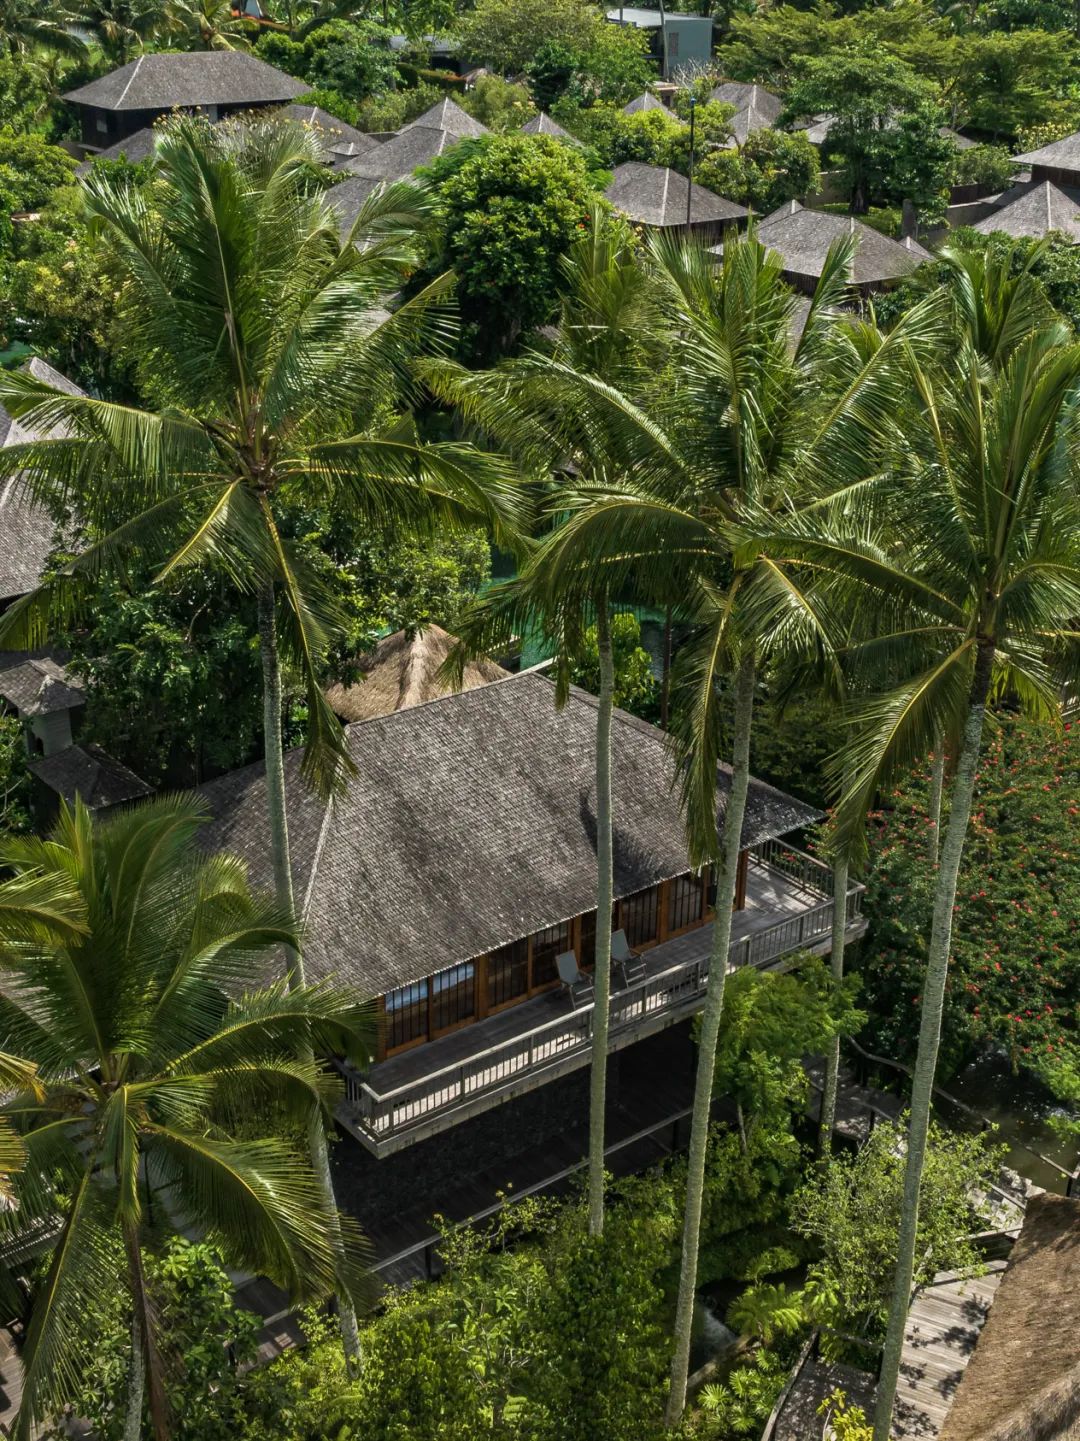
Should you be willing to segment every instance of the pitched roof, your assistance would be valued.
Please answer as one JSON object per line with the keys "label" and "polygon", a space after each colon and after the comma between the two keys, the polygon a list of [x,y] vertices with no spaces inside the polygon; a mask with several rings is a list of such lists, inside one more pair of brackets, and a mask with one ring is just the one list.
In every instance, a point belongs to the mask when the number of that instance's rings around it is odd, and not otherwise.
{"label": "pitched roof", "polygon": [[1029,1198],[1023,1225],[977,1345],[957,1389],[938,1441],[1074,1441],[1080,1433],[1080,1355],[1076,1346],[1080,1327],[1080,1203],[1050,1192]]}
{"label": "pitched roof", "polygon": [[132,164],[137,164],[149,158],[154,152],[156,146],[157,130],[150,125],[139,129],[129,136],[87,157],[76,168],[76,174],[81,175],[88,173],[94,159],[113,160],[125,158]]}
{"label": "pitched roof", "polygon": [[416,127],[420,127],[444,130],[459,138],[476,137],[490,133],[489,129],[471,116],[451,99],[445,97],[403,128],[399,135]]}
{"label": "pitched roof", "polygon": [[328,145],[347,142],[365,147],[379,144],[367,135],[318,106],[292,103],[282,107],[281,114],[304,124],[311,125],[326,132]]}
{"label": "pitched roof", "polygon": [[576,138],[559,125],[545,112],[541,111],[522,124],[519,128],[521,133],[539,135],[545,135],[577,143]]}
{"label": "pitched roof", "polygon": [[49,658],[28,658],[0,670],[0,697],[14,707],[22,718],[30,718],[76,708],[86,704],[82,689],[75,684],[64,668]]}
{"label": "pitched roof", "polygon": [[672,110],[650,92],[644,92],[633,99],[623,107],[623,113],[627,115],[643,112],[659,110],[673,119],[678,118]]}
{"label": "pitched roof", "polygon": [[346,163],[342,168],[346,173],[385,179],[403,179],[419,167],[429,163],[446,150],[451,149],[465,137],[443,128],[416,125],[404,128],[393,138],[382,143],[376,143],[371,150]]}
{"label": "pitched roof", "polygon": [[1014,157],[1017,163],[1040,165],[1046,167],[1080,172],[1080,130],[1037,149]]}
{"label": "pitched roof", "polygon": [[162,112],[173,109],[215,105],[268,104],[293,100],[311,87],[250,54],[239,51],[210,51],[203,52],[147,54],[63,96],[66,101],[112,111],[148,110]]}
{"label": "pitched roof", "polygon": [[[53,543],[54,526],[50,515],[26,496],[19,475],[0,482],[0,599],[9,599],[28,593],[38,585],[45,562]],[[42,437],[42,433],[24,420],[16,420],[0,406],[0,447],[23,444]],[[23,368],[36,378],[70,394],[80,395],[85,392],[45,362],[34,357]]]}
{"label": "pitched roof", "polygon": [[[455,643],[455,638],[436,625],[430,625],[412,635],[400,630],[380,640],[371,654],[359,658],[358,664],[364,674],[361,680],[349,686],[335,685],[327,689],[327,698],[335,713],[344,721],[355,722],[409,708],[450,694],[450,689],[439,677],[439,670]],[[465,668],[462,689],[470,690],[506,677],[508,673],[494,662],[482,659],[469,663]]]}
{"label": "pitched roof", "polygon": [[29,763],[28,770],[59,797],[71,804],[79,797],[91,811],[135,801],[152,793],[153,788],[125,766],[94,745],[80,746],[74,745]]}
{"label": "pitched roof", "polygon": [[634,223],[660,227],[685,225],[687,221],[688,186],[690,187],[691,223],[735,222],[749,215],[746,209],[688,180],[676,171],[639,162],[627,162],[614,169],[612,181],[603,194],[612,205]]}
{"label": "pitched roof", "polygon": [[993,212],[973,227],[977,231],[984,234],[1003,232],[1013,237],[1041,238],[1051,231],[1061,232],[1076,242],[1080,242],[1080,206],[1049,181],[1031,185],[1017,197]]}
{"label": "pitched roof", "polygon": [[326,202],[338,214],[340,231],[343,238],[350,231],[361,209],[368,197],[382,182],[378,176],[355,176],[331,188],[326,194]]}
{"label": "pitched roof", "polygon": [[855,235],[857,243],[850,280],[855,284],[872,284],[903,277],[931,258],[929,252],[912,240],[896,241],[851,216],[807,209],[790,200],[759,223],[757,234],[762,243],[780,255],[785,272],[808,278],[819,278],[830,246],[844,236]]}
{"label": "pitched roof", "polygon": [[780,97],[758,85],[726,80],[711,92],[710,99],[735,106],[735,113],[730,122],[733,137],[738,144],[743,144],[751,133],[773,127],[785,107]]}
{"label": "pitched roof", "polygon": [[[554,707],[554,685],[540,673],[527,673],[346,727],[346,745],[357,770],[344,795],[329,808],[302,782],[299,750],[288,753],[285,766],[296,893],[307,922],[309,971],[314,979],[336,969],[374,995],[385,992],[586,911],[595,904],[595,700],[575,689],[561,712]],[[615,894],[624,895],[687,870],[687,850],[673,758],[661,731],[617,710],[612,734]],[[206,844],[246,857],[256,882],[270,880],[264,771],[260,763],[217,779],[201,789],[215,819],[206,830]],[[742,841],[746,846],[814,821],[818,813],[756,780],[752,783]],[[731,773],[721,772],[721,809]]]}

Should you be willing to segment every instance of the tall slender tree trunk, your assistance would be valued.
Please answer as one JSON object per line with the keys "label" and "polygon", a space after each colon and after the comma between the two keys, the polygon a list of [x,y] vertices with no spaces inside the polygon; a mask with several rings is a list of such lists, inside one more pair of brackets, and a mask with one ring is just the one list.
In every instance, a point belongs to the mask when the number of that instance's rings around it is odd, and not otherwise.
{"label": "tall slender tree trunk", "polygon": [[898,1254],[874,1420],[873,1441],[888,1441],[915,1266],[921,1185],[941,1031],[944,995],[950,956],[952,924],[958,876],[970,817],[993,660],[993,643],[980,642],[968,709],[952,790],[950,810],[938,874],[922,999],[920,1033],[913,1079]]}
{"label": "tall slender tree trunk", "polygon": [[606,597],[596,605],[600,680],[596,740],[597,837],[597,909],[594,978],[593,1052],[591,1069],[588,1185],[589,1231],[594,1237],[602,1234],[604,1218],[604,1168],[606,1089],[611,976],[611,922],[613,893],[612,819],[611,808],[611,743],[614,677],[610,616]]}
{"label": "tall slender tree trunk", "polygon": [[[258,591],[258,626],[263,676],[264,746],[271,845],[276,899],[289,915],[295,915],[295,907],[286,804],[282,725],[282,687],[276,633],[273,583],[267,581]],[[339,1261],[344,1262],[344,1248],[330,1168],[327,1139],[320,1115],[314,1116],[308,1132],[312,1163],[327,1204],[335,1234],[333,1238]],[[359,1371],[361,1357],[356,1311],[348,1295],[340,1292],[337,1299],[340,1326],[347,1368],[352,1375]],[[287,955],[289,986],[302,987],[305,981],[302,952],[290,948]]]}
{"label": "tall slender tree trunk", "polygon": [[[833,870],[834,897],[831,932],[830,969],[834,984],[838,985],[843,981],[847,919],[847,906],[846,902],[849,874],[849,857],[842,851],[835,859]],[[821,1107],[818,1146],[819,1154],[823,1157],[830,1156],[838,1092],[840,1061],[840,1038],[837,1034],[828,1045]]]}
{"label": "tall slender tree trunk", "polygon": [[674,1329],[674,1351],[666,1413],[667,1427],[678,1426],[685,1408],[694,1304],[696,1295],[699,1245],[717,1042],[722,1015],[742,833],[749,783],[749,757],[755,678],[755,660],[752,653],[743,658],[736,673],[732,779],[725,814],[720,866],[717,880],[716,909],[706,997],[700,1031],[688,1163],[680,1277]]}
{"label": "tall slender tree trunk", "polygon": [[673,623],[672,608],[669,604],[665,609],[662,646],[662,667],[660,713],[660,724],[662,729],[666,731],[669,725],[672,654],[672,639]]}
{"label": "tall slender tree trunk", "polygon": [[123,1441],[140,1441],[142,1429],[142,1415],[146,1373],[141,1318],[137,1306],[133,1309],[131,1325],[131,1348],[126,1407],[123,1434]]}
{"label": "tall slender tree trunk", "polygon": [[148,1398],[151,1425],[156,1441],[168,1441],[168,1408],[155,1340],[147,1324],[150,1309],[148,1304],[138,1228],[132,1221],[126,1221],[122,1230],[132,1304],[131,1351],[127,1401],[123,1435],[125,1441],[138,1441],[142,1433],[143,1404]]}
{"label": "tall slender tree trunk", "polygon": [[941,837],[942,805],[944,789],[945,763],[944,747],[945,743],[943,731],[935,735],[929,804],[929,819],[931,823],[931,835],[930,852],[932,865],[936,867],[939,859]]}

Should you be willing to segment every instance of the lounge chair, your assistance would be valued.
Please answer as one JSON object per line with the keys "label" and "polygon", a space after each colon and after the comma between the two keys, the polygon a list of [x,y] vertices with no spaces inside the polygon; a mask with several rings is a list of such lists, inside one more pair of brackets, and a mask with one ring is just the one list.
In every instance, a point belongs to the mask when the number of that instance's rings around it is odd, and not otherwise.
{"label": "lounge chair", "polygon": [[619,969],[625,988],[645,980],[646,968],[644,960],[634,954],[629,945],[624,930],[621,929],[612,933],[611,948],[611,962]]}
{"label": "lounge chair", "polygon": [[580,970],[575,953],[569,951],[559,954],[556,959],[559,978],[569,995],[574,1009],[580,1004],[586,1004],[592,1001],[594,994],[594,987],[592,978]]}

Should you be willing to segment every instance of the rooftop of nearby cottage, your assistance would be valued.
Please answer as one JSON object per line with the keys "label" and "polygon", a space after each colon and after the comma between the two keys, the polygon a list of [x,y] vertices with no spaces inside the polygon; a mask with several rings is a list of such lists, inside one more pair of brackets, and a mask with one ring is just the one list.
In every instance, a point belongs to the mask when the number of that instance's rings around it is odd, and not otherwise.
{"label": "rooftop of nearby cottage", "polygon": [[[555,710],[553,684],[540,673],[528,673],[347,727],[346,743],[357,772],[344,796],[328,807],[301,780],[299,750],[286,757],[286,776],[295,888],[310,933],[306,952],[312,977],[338,972],[373,994],[381,994],[595,908],[595,700],[575,689],[563,710]],[[687,872],[687,849],[673,758],[662,731],[617,710],[614,727],[613,810],[616,895],[624,896]],[[265,835],[265,780],[260,763],[220,778],[202,789],[214,817],[206,843],[246,856],[256,881],[271,881]],[[759,781],[752,782],[742,840],[747,847],[816,821],[815,810]],[[730,772],[721,770],[721,813]]]}
{"label": "rooftop of nearby cottage", "polygon": [[1031,165],[1080,173],[1080,130],[1039,148],[1016,156],[1015,160],[1018,165]]}
{"label": "rooftop of nearby cottage", "polygon": [[1080,243],[1080,206],[1060,189],[1048,181],[1031,184],[972,228],[983,234],[1001,232],[1016,238],[1032,238],[1039,239],[1052,232],[1059,232]]}
{"label": "rooftop of nearby cottage", "polygon": [[690,224],[709,224],[736,223],[746,219],[748,212],[745,208],[689,181],[686,177],[671,168],[654,166],[632,160],[617,167],[604,194],[613,207],[634,223],[658,227],[672,227],[687,224],[688,188],[690,193]]}
{"label": "rooftop of nearby cottage", "polygon": [[70,103],[111,111],[158,111],[205,106],[256,105],[290,101],[307,92],[311,87],[248,53],[227,51],[146,54],[63,96]]}
{"label": "rooftop of nearby cottage", "polygon": [[769,214],[758,226],[757,235],[761,242],[780,256],[784,271],[790,275],[813,279],[821,275],[830,247],[839,240],[852,235],[857,241],[850,279],[854,285],[872,285],[902,278],[931,258],[930,253],[912,239],[893,240],[851,216],[807,209],[794,200]]}
{"label": "rooftop of nearby cottage", "polygon": [[[328,702],[341,720],[355,723],[449,696],[452,688],[441,678],[440,671],[456,643],[455,638],[437,625],[431,624],[414,633],[400,630],[381,639],[371,653],[357,658],[361,677],[351,685],[334,684],[326,691]],[[460,690],[470,690],[507,677],[508,672],[494,662],[481,658],[465,664]]]}

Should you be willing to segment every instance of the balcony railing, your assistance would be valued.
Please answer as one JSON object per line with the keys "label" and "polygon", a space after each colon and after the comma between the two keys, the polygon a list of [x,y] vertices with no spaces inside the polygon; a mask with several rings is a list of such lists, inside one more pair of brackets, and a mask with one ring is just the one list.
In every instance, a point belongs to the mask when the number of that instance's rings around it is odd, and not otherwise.
{"label": "balcony railing", "polygon": [[[430,1134],[438,1117],[469,1108],[487,1095],[524,1088],[523,1081],[553,1070],[568,1071],[583,1063],[593,1044],[594,1005],[589,1004],[390,1090],[381,1093],[349,1067],[343,1067],[352,1126],[377,1143],[418,1131]],[[709,960],[707,952],[664,969],[611,995],[609,1043],[613,1048],[699,1011],[707,988]],[[834,900],[830,897],[732,942],[728,967],[752,966],[763,968],[792,953],[822,944],[831,934]],[[860,922],[862,886],[849,888],[846,908],[848,928]],[[804,856],[815,869],[809,876],[820,886],[829,869]],[[758,861],[780,869],[771,858]]]}

